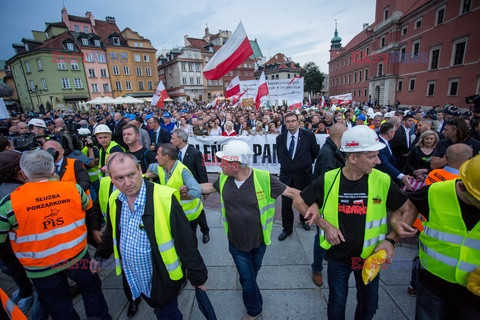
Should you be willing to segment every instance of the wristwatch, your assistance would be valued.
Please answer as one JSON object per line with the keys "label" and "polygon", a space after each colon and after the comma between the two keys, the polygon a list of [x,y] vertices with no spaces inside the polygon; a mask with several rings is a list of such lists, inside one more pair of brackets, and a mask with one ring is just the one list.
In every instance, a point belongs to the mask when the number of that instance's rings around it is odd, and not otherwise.
{"label": "wristwatch", "polygon": [[392,239],[387,237],[384,239],[393,245],[392,246],[396,247],[395,246],[396,242]]}

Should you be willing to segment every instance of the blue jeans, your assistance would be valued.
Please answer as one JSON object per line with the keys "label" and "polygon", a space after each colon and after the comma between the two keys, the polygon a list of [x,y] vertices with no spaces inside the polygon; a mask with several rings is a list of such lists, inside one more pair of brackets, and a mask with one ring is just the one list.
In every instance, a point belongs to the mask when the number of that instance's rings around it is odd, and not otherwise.
{"label": "blue jeans", "polygon": [[87,318],[106,319],[111,319],[105,299],[101,290],[101,281],[98,274],[92,274],[88,267],[90,259],[88,251],[78,263],[66,269],[49,276],[38,278],[31,278],[38,293],[42,308],[54,319],[80,319],[76,311],[74,310],[72,300],[69,293],[68,278],[72,279],[77,285],[82,295]]}
{"label": "blue jeans", "polygon": [[160,308],[156,307],[154,307],[154,301],[150,298],[149,298],[142,294],[141,297],[153,308],[154,308],[154,313],[156,316],[158,320],[182,320],[183,316],[180,311],[178,307],[178,298],[176,297],[170,302]]}
{"label": "blue jeans", "polygon": [[319,236],[320,230],[318,226],[317,227],[317,232],[314,239],[313,250],[313,262],[311,266],[312,268],[312,272],[315,273],[321,273],[323,269],[323,264],[322,266],[323,261],[325,258],[326,251],[320,246],[319,241]]}
{"label": "blue jeans", "polygon": [[229,243],[229,250],[235,262],[239,276],[243,292],[242,292],[244,304],[247,310],[247,312],[250,316],[254,317],[262,313],[263,299],[256,281],[257,275],[261,267],[264,254],[266,250],[266,245],[262,244],[259,248],[255,248],[249,252],[239,250]]}
{"label": "blue jeans", "polygon": [[372,319],[375,314],[378,307],[378,298],[379,276],[376,277],[372,282],[367,285],[364,285],[361,274],[362,269],[352,269],[352,265],[337,262],[329,259],[327,272],[328,276],[329,293],[328,308],[327,312],[329,320],[345,319],[345,311],[348,292],[348,278],[353,271],[355,279],[357,292],[357,305],[355,313],[355,319],[357,320]]}

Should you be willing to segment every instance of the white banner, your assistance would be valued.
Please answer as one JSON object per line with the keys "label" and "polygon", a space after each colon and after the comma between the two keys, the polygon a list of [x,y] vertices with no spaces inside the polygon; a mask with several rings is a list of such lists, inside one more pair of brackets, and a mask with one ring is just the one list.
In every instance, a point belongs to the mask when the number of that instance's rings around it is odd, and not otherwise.
{"label": "white banner", "polygon": [[352,103],[352,93],[348,93],[346,94],[334,96],[330,96],[330,104],[343,105],[347,105]]}
{"label": "white banner", "polygon": [[4,102],[2,98],[0,98],[0,119],[9,119],[10,117]]}
{"label": "white banner", "polygon": [[[203,154],[204,162],[207,172],[221,172],[221,169],[219,160],[215,155],[216,152],[222,150],[222,146],[233,140],[242,140],[249,144],[254,153],[253,157],[245,159],[249,166],[259,169],[267,170],[271,173],[278,174],[280,170],[277,153],[276,140],[277,134],[268,134],[264,135],[259,135],[232,137],[225,137],[215,136],[201,137],[197,136],[189,138],[187,142],[199,150]],[[323,134],[317,134],[316,136],[317,144],[321,147],[329,135]]]}
{"label": "white banner", "polygon": [[[282,100],[293,102],[302,102],[304,97],[304,77],[299,78],[276,80],[266,80],[269,92],[269,95],[262,98],[261,101],[265,101],[267,100],[274,101],[278,101],[281,103]],[[241,98],[252,98],[255,100],[256,96],[258,81],[256,80],[248,80],[246,81],[240,81],[241,91],[246,91],[246,94]]]}

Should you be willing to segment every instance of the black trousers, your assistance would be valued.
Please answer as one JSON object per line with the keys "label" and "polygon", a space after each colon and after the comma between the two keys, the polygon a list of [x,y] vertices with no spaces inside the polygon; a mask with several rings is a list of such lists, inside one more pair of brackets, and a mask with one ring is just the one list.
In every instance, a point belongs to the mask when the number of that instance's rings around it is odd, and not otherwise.
{"label": "black trousers", "polygon": [[202,233],[203,234],[208,234],[209,232],[209,228],[207,223],[205,211],[203,209],[198,218],[190,222],[190,224],[195,234],[196,232],[198,224]]}
{"label": "black trousers", "polygon": [[[293,211],[292,204],[293,206],[293,201],[290,197],[282,196],[282,206],[281,210],[282,216],[282,223],[283,231],[290,233],[293,231],[294,214]],[[299,214],[300,220],[301,222],[305,222],[303,215]],[[295,187],[295,185],[293,181],[293,179],[290,184],[287,186],[296,188]],[[300,189],[304,189],[302,188],[297,188]]]}

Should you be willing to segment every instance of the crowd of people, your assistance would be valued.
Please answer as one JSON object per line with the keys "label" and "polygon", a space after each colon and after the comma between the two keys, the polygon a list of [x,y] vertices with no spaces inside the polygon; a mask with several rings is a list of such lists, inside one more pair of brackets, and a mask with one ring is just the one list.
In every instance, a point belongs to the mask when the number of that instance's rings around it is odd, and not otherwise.
{"label": "crowd of people", "polygon": [[[480,298],[466,289],[468,274],[480,267],[480,154],[480,104],[463,113],[453,106],[393,110],[374,106],[316,107],[294,110],[283,107],[263,109],[237,108],[206,109],[202,107],[168,104],[165,109],[125,107],[114,109],[100,105],[87,111],[56,110],[42,114],[13,114],[2,121],[0,143],[0,266],[3,272],[11,276],[19,289],[8,299],[19,308],[5,311],[27,313],[33,306],[32,319],[79,319],[71,301],[76,290],[82,294],[87,317],[111,319],[97,272],[107,263],[113,261],[117,275],[121,274],[128,303],[127,316],[134,316],[142,299],[152,307],[157,319],[181,319],[177,297],[187,278],[197,290],[206,291],[207,269],[198,249],[196,231],[200,225],[203,243],[209,243],[210,235],[202,200],[207,194],[219,192],[229,249],[240,277],[246,314],[243,319],[257,319],[262,315],[263,299],[256,281],[266,249],[270,245],[276,198],[282,196],[282,230],[277,240],[284,241],[292,234],[297,208],[301,227],[308,231],[313,224],[318,228],[313,246],[312,282],[323,286],[323,260],[328,260],[327,279],[329,286],[328,319],[344,319],[350,273],[354,273],[357,289],[356,319],[372,319],[378,307],[379,275],[369,284],[363,284],[361,270],[352,266],[380,250],[386,250],[388,263],[392,260],[396,242],[422,231],[419,237],[419,255],[413,261],[412,280],[407,293],[417,297],[416,312],[418,319],[472,319],[480,317]],[[275,134],[280,176],[251,167],[245,161],[254,151],[245,141],[232,139],[217,154],[223,172],[209,183],[201,152],[187,144],[190,136],[221,136],[228,137]],[[329,134],[320,149],[314,134]],[[93,258],[88,255],[87,245],[97,248]],[[90,268],[77,268],[83,264]]]}

